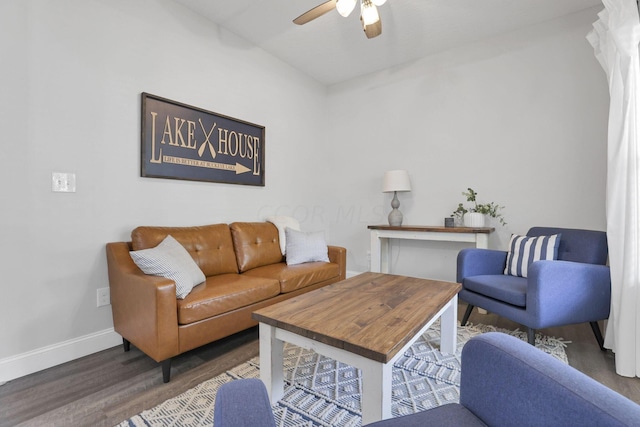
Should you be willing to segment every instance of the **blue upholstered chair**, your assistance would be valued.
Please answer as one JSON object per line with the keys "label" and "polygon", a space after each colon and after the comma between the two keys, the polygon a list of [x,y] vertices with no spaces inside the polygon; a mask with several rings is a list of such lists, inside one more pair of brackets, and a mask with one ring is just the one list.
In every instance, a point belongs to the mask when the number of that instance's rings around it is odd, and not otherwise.
{"label": "blue upholstered chair", "polygon": [[531,263],[525,278],[504,273],[509,251],[470,248],[462,250],[457,256],[457,281],[463,285],[458,296],[469,304],[461,322],[464,327],[475,305],[528,327],[528,343],[535,344],[535,330],[543,328],[589,322],[600,347],[604,351],[603,338],[597,321],[609,318],[611,293],[610,270],[606,265],[608,254],[606,232],[561,228],[535,227],[526,232],[529,237],[560,235],[557,250],[557,260],[544,260]]}
{"label": "blue upholstered chair", "polygon": [[[462,350],[460,390],[460,402],[447,404],[425,411],[373,423],[367,427],[479,426],[638,426],[640,422],[640,406],[566,364],[512,336],[492,331],[470,339]],[[214,411],[214,427],[276,427],[264,384],[258,379],[243,379],[224,384],[217,392]]]}

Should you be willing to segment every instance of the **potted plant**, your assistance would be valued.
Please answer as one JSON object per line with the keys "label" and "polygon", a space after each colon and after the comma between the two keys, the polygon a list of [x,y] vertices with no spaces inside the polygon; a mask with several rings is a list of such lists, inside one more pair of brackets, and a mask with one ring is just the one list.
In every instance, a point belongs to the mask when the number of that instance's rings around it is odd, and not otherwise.
{"label": "potted plant", "polygon": [[468,209],[465,207],[463,203],[459,203],[457,209],[453,212],[451,216],[458,219],[459,221],[464,220],[464,225],[468,227],[480,227],[484,226],[486,214],[487,215],[498,220],[503,227],[506,223],[501,211],[504,207],[493,202],[481,204],[477,202],[477,197],[478,193],[471,188],[468,188],[466,192],[462,192],[462,195],[466,197],[467,202],[473,203],[473,206]]}

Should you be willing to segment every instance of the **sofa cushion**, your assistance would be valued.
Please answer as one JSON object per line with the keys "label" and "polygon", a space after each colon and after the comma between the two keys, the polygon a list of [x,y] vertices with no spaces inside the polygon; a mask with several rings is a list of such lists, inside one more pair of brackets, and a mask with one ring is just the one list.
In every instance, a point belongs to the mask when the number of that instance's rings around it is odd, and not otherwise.
{"label": "sofa cushion", "polygon": [[528,280],[526,278],[507,275],[481,275],[464,278],[464,288],[469,291],[475,292],[488,297],[520,307],[526,307],[526,293]]}
{"label": "sofa cushion", "polygon": [[281,262],[283,257],[280,248],[278,236],[278,230],[274,224],[267,222],[252,223],[244,222],[235,222],[230,225],[231,232],[233,240],[237,262],[240,272],[244,272],[251,269],[267,265]]}
{"label": "sofa cushion", "polygon": [[146,274],[164,277],[174,281],[176,289],[176,297],[183,300],[191,291],[193,287],[205,281],[205,276],[186,249],[170,235],[155,247],[130,252],[131,257],[138,267]]}
{"label": "sofa cushion", "polygon": [[287,293],[327,280],[340,277],[340,269],[338,264],[332,263],[315,262],[289,266],[281,262],[282,263],[273,264],[250,270],[244,273],[243,276],[261,277],[279,280],[281,293]]}
{"label": "sofa cushion", "polygon": [[185,227],[158,227],[148,226],[138,227],[131,232],[133,250],[145,249],[157,246],[167,235],[171,234],[188,252],[206,276],[229,273],[239,273],[229,226],[225,224],[216,224],[203,226]]}
{"label": "sofa cushion", "polygon": [[263,301],[280,294],[280,283],[275,279],[258,278],[235,274],[223,274],[210,277],[201,285],[195,287],[185,299],[178,301],[178,323],[183,325],[192,323],[241,308],[257,302]]}
{"label": "sofa cushion", "polygon": [[306,233],[288,228],[285,230],[286,238],[286,254],[286,262],[289,266],[303,263],[320,261],[321,262],[329,262],[328,253],[328,248],[322,232],[310,233]]}

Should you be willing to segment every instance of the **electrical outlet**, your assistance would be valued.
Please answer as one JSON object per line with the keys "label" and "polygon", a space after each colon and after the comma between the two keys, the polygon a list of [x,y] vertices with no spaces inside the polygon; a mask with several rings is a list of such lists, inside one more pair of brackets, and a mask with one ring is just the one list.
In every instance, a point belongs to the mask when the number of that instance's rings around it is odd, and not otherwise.
{"label": "electrical outlet", "polygon": [[106,288],[101,288],[97,289],[97,307],[105,306],[110,304],[110,288],[108,287],[104,287]]}
{"label": "electrical outlet", "polygon": [[72,193],[76,192],[76,177],[75,173],[68,173],[52,172],[52,192],[68,192]]}

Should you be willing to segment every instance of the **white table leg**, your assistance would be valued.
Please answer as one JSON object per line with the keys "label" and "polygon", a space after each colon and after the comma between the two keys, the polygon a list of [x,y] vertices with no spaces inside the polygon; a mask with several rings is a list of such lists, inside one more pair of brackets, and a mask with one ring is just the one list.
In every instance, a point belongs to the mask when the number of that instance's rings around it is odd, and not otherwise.
{"label": "white table leg", "polygon": [[390,273],[390,239],[386,238],[379,238],[380,246],[380,273]]}
{"label": "white table leg", "polygon": [[374,229],[370,233],[370,272],[380,272],[381,266],[381,243],[378,234]]}
{"label": "white table leg", "polygon": [[488,236],[487,234],[477,233],[476,236],[476,248],[487,249],[488,247]]}
{"label": "white table leg", "polygon": [[457,316],[458,298],[456,294],[451,300],[448,307],[441,316],[441,339],[440,348],[441,352],[450,353],[455,353],[457,342]]}
{"label": "white table leg", "polygon": [[392,417],[391,411],[392,395],[392,373],[393,363],[389,363],[385,364],[378,362],[367,360],[361,368],[362,372],[362,424],[364,425]]}
{"label": "white table leg", "polygon": [[283,398],[284,393],[283,352],[284,345],[283,341],[277,339],[275,334],[276,328],[260,322],[259,327],[260,363],[260,377],[266,387],[272,405]]}

